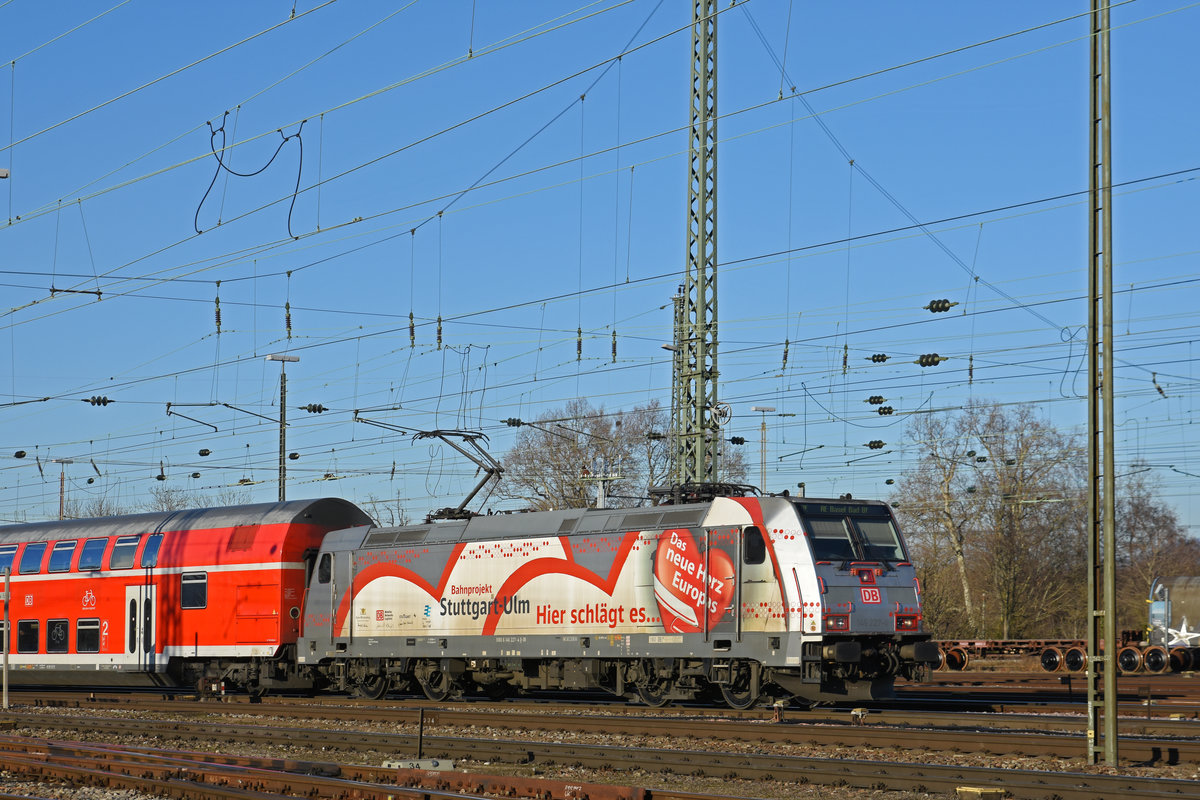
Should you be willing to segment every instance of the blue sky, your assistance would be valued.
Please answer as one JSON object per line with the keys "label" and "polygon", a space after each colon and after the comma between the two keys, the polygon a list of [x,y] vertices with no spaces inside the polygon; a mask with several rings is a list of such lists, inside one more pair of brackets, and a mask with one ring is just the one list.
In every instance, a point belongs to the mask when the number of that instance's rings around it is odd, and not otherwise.
{"label": "blue sky", "polygon": [[[0,188],[0,520],[54,518],[63,458],[70,497],[136,505],[159,485],[211,494],[236,484],[254,501],[277,496],[279,365],[263,358],[284,351],[301,359],[288,365],[289,497],[400,498],[412,517],[457,501],[475,482],[473,468],[450,450],[353,421],[353,413],[409,429],[481,430],[498,456],[513,442],[504,417],[532,419],[581,395],[611,411],[670,397],[671,302],[685,262],[690,5],[664,2],[214,2],[201,7],[134,0],[54,4],[0,1],[0,166],[13,174]],[[910,415],[960,407],[973,398],[1038,403],[1055,426],[1081,433],[1086,419],[1088,3],[790,3],[752,0],[720,8],[718,227],[721,398],[734,408],[726,435],[742,437],[758,483],[759,404],[792,416],[769,417],[767,488],[879,498],[922,450],[904,431]],[[1142,461],[1188,526],[1200,524],[1193,489],[1200,473],[1193,409],[1200,269],[1195,40],[1200,29],[1200,3],[1136,1],[1113,8],[1113,160],[1118,472]],[[898,413],[881,418],[864,399],[881,394]],[[219,171],[210,146],[224,140],[226,165],[246,178]],[[959,303],[946,315],[921,309],[937,297]],[[923,352],[950,357],[935,369],[911,363]],[[330,409],[317,416],[295,410],[313,402]]]}

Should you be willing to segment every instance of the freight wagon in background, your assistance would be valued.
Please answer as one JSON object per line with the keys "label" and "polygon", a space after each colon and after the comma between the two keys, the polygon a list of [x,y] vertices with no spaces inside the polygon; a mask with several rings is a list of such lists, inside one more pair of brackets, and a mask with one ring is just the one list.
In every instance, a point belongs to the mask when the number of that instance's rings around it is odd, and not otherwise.
{"label": "freight wagon in background", "polygon": [[[1148,599],[1148,626],[1143,630],[1121,631],[1117,654],[1117,666],[1121,673],[1147,673],[1182,672],[1200,669],[1200,576],[1157,577],[1152,583]],[[964,640],[938,641],[940,656],[938,668],[955,671],[965,669],[973,662],[991,658],[996,664],[1005,659],[1015,662],[1036,658],[1043,670],[1050,672],[1083,672],[1086,668],[1086,642],[1079,640]]]}

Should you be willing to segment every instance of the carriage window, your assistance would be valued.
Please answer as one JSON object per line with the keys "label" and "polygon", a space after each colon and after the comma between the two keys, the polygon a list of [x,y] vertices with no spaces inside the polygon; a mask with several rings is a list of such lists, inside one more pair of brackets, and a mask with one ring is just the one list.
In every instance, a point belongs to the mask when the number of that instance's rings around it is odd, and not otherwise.
{"label": "carriage window", "polygon": [[152,651],[153,645],[152,616],[152,601],[147,597],[143,602],[143,625],[142,629],[143,645],[143,652],[148,653]]}
{"label": "carriage window", "polygon": [[92,571],[101,569],[103,555],[107,544],[107,539],[99,538],[97,539],[89,539],[85,541],[81,551],[78,567],[79,571]]}
{"label": "carriage window", "polygon": [[318,584],[327,584],[331,582],[332,576],[332,555],[327,553],[321,556],[318,568]]}
{"label": "carriage window", "polygon": [[895,528],[889,519],[869,520],[860,518],[856,520],[858,526],[865,540],[864,555],[867,560],[904,561],[904,554]]}
{"label": "carriage window", "polygon": [[181,609],[202,609],[207,607],[207,573],[184,573],[181,577]]}
{"label": "carriage window", "polygon": [[743,562],[748,565],[762,564],[765,560],[766,554],[765,542],[761,531],[758,527],[752,526],[744,529]]}
{"label": "carriage window", "polygon": [[49,572],[65,572],[70,570],[72,558],[78,542],[76,541],[60,541],[55,544],[51,551],[49,566]]}
{"label": "carriage window", "polygon": [[128,632],[127,652],[132,653],[136,653],[137,628],[137,601],[134,599],[129,599]]}
{"label": "carriage window", "polygon": [[136,536],[125,536],[117,538],[113,548],[109,566],[110,569],[124,569],[133,567],[135,553],[140,537]]}
{"label": "carriage window", "polygon": [[0,574],[6,568],[11,568],[17,549],[17,545],[5,545],[0,548]]}
{"label": "carriage window", "polygon": [[47,653],[64,653],[68,652],[69,646],[69,622],[65,619],[54,619],[48,620],[47,629]]}
{"label": "carriage window", "polygon": [[76,653],[98,653],[100,642],[100,621],[96,619],[82,619],[77,622],[76,645]]}
{"label": "carriage window", "polygon": [[37,653],[39,648],[40,635],[39,620],[24,620],[17,623],[17,653]]}
{"label": "carriage window", "polygon": [[811,529],[810,540],[815,561],[827,561],[848,560],[856,558],[853,548],[851,536],[844,517],[823,517],[808,516],[807,520]]}
{"label": "carriage window", "polygon": [[142,568],[150,568],[156,566],[158,555],[163,539],[163,534],[157,534],[149,536],[141,556],[140,563]]}
{"label": "carriage window", "polygon": [[26,544],[25,549],[20,561],[19,572],[23,574],[34,574],[40,572],[42,560],[47,546],[48,545],[44,542]]}

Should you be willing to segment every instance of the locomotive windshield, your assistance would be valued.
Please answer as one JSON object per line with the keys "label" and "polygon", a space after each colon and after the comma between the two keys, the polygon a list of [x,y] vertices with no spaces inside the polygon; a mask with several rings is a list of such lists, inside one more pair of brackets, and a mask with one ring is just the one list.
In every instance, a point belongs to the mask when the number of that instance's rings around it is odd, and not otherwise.
{"label": "locomotive windshield", "polygon": [[843,504],[799,501],[795,504],[808,535],[815,561],[849,561],[853,560],[894,562],[906,560],[899,534],[885,506],[847,503]]}

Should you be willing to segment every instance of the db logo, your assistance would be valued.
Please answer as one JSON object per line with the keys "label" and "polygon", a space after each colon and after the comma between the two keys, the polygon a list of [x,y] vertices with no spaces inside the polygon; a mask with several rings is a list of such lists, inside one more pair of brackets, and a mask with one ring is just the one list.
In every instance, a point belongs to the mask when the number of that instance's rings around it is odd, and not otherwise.
{"label": "db logo", "polygon": [[877,604],[881,603],[881,597],[879,589],[874,587],[861,587],[860,592],[862,602],[866,604]]}
{"label": "db logo", "polygon": [[377,621],[384,621],[385,618],[384,614],[384,610],[377,608],[375,617]]}

